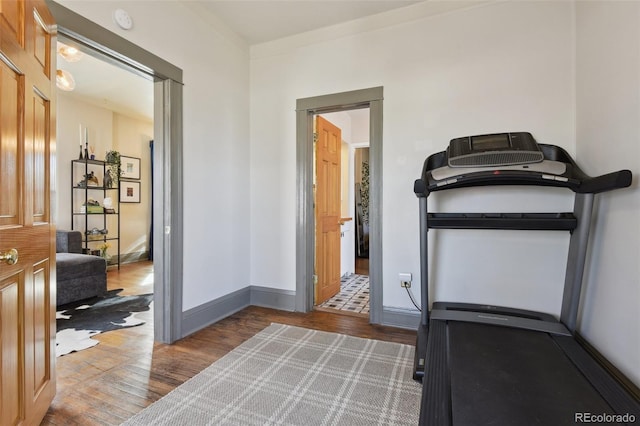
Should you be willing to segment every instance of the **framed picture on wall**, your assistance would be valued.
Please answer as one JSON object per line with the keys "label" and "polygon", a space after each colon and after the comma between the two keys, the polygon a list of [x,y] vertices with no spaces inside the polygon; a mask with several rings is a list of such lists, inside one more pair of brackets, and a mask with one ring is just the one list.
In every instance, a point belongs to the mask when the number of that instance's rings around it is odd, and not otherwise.
{"label": "framed picture on wall", "polygon": [[121,172],[122,170],[121,178],[126,179],[140,179],[140,158],[130,157],[122,155],[120,156],[121,166]]}
{"label": "framed picture on wall", "polygon": [[120,203],[140,203],[140,182],[136,181],[126,181],[120,180]]}

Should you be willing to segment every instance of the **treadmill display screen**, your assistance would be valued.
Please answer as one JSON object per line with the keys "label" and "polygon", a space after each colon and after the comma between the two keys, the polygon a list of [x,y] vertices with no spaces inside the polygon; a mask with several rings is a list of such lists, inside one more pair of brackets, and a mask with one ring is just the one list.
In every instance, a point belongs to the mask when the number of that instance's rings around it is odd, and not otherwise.
{"label": "treadmill display screen", "polygon": [[477,151],[485,151],[498,150],[503,149],[510,148],[510,143],[509,138],[507,134],[497,134],[493,135],[489,135],[477,136],[471,138],[471,145],[472,150]]}

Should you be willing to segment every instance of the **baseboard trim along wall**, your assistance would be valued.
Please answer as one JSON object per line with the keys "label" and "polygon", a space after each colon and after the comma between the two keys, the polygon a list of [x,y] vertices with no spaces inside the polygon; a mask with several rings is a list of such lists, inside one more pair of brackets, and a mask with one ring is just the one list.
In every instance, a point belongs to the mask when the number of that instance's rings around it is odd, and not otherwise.
{"label": "baseboard trim along wall", "polygon": [[[287,311],[295,311],[295,291],[277,289],[258,286],[249,286],[217,299],[183,312],[181,337],[185,337],[207,326],[217,322],[251,305]],[[382,325],[416,330],[421,317],[418,311],[391,307],[383,307]]]}
{"label": "baseboard trim along wall", "polygon": [[183,312],[181,337],[185,337],[207,326],[215,323],[251,305],[289,311],[293,311],[295,306],[295,292],[264,287],[256,286],[249,286],[217,299]]}
{"label": "baseboard trim along wall", "polygon": [[392,307],[383,307],[382,320],[382,325],[415,330],[417,330],[420,320],[420,312],[416,310]]}
{"label": "baseboard trim along wall", "polygon": [[251,286],[250,299],[250,303],[251,305],[264,307],[288,311],[295,311],[295,291],[283,290],[257,286]]}
{"label": "baseboard trim along wall", "polygon": [[121,265],[123,264],[149,260],[149,251],[139,251],[137,252],[125,253],[121,253],[119,257],[116,255],[112,255],[108,263],[108,266],[116,265],[119,259]]}
{"label": "baseboard trim along wall", "polygon": [[140,251],[138,252],[124,253],[120,255],[120,260],[121,264],[131,263],[141,261],[148,260],[149,258],[149,252],[147,251]]}

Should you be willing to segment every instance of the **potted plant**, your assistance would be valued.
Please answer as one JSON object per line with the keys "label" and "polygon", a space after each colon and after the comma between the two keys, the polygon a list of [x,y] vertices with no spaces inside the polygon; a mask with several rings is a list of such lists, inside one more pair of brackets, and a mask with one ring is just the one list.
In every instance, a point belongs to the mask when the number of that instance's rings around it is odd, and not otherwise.
{"label": "potted plant", "polygon": [[107,260],[109,260],[111,256],[108,254],[108,250],[111,246],[112,245],[108,242],[105,242],[99,246],[100,254],[100,256],[106,259]]}
{"label": "potted plant", "polygon": [[117,181],[122,174],[120,154],[119,151],[111,150],[106,152],[105,158],[105,162],[109,164],[107,172],[110,175],[108,181],[109,185],[107,186],[107,180],[105,175],[105,186],[110,187],[111,187],[113,181]]}

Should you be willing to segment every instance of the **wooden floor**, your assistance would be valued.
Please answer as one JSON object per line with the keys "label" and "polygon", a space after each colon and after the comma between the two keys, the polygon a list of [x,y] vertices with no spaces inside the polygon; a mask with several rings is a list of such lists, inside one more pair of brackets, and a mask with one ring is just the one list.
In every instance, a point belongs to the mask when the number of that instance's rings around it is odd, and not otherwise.
{"label": "wooden floor", "polygon": [[[415,331],[370,325],[368,319],[316,311],[307,314],[293,313],[258,307],[249,307],[171,345],[153,343],[152,312],[143,313],[147,323],[141,326],[104,333],[96,337],[101,343],[92,348],[57,358],[57,395],[41,425],[118,425],[190,378],[246,340],[273,322],[413,345],[415,341]],[[152,292],[152,264],[148,262],[122,265],[120,270],[110,270],[108,274],[108,289],[124,288],[123,294],[139,294]]]}
{"label": "wooden floor", "polygon": [[356,257],[355,264],[355,273],[361,275],[369,275],[369,258],[364,258]]}

